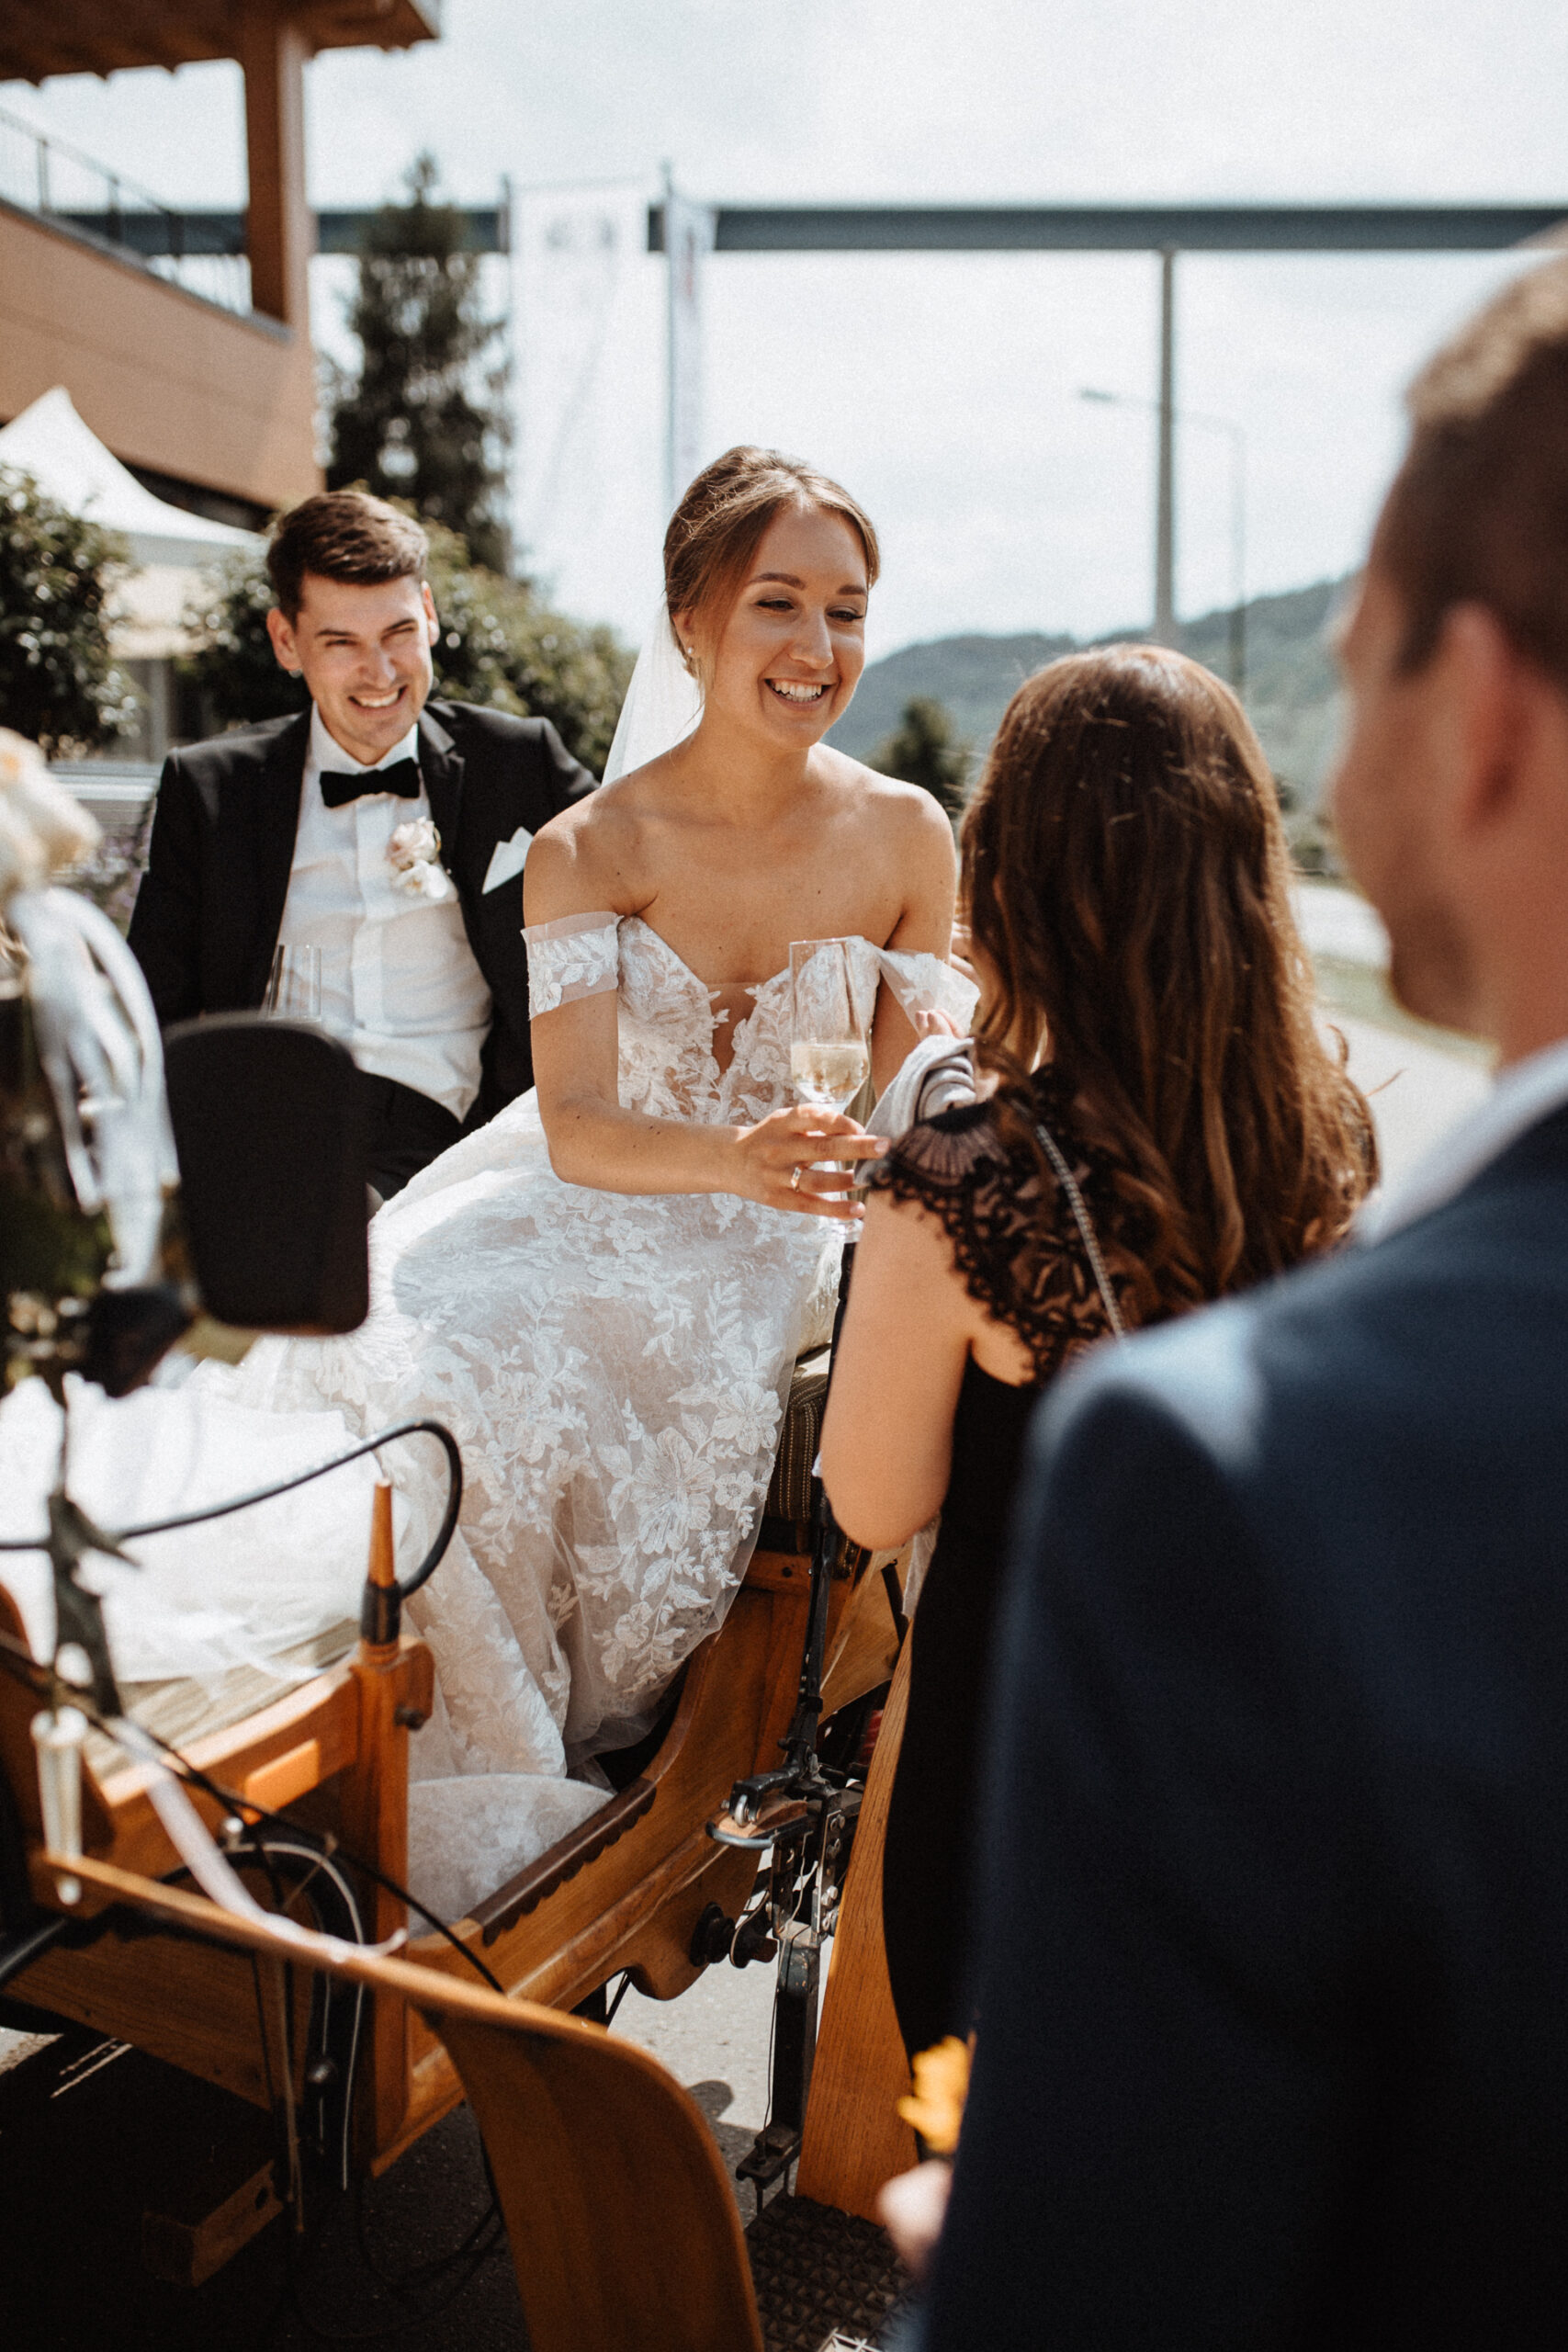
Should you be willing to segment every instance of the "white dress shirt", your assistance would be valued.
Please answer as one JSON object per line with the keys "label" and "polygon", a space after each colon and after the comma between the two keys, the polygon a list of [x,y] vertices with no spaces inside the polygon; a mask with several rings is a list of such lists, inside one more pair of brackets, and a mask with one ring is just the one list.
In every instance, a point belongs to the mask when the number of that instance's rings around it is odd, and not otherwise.
{"label": "white dress shirt", "polygon": [[439,1102],[461,1120],[479,1091],[481,1050],[491,1021],[492,998],[469,946],[456,892],[438,902],[398,889],[388,853],[398,827],[432,815],[423,786],[416,800],[374,790],[338,808],[327,808],[319,784],[322,769],[365,775],[418,756],[417,726],[369,769],[338,746],[317,708],[312,714],[294,856],[279,936],[280,944],[321,949],[321,1023],[345,1043],[361,1069],[400,1081]]}
{"label": "white dress shirt", "polygon": [[1484,1100],[1397,1181],[1369,1202],[1357,1222],[1357,1238],[1373,1244],[1414,1223],[1452,1199],[1525,1133],[1568,1102],[1568,1039],[1545,1047],[1501,1071]]}

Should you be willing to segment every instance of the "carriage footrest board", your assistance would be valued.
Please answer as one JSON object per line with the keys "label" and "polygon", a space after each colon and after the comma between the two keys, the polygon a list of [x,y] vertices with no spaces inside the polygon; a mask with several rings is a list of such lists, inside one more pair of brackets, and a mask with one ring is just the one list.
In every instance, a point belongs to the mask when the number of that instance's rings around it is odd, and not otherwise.
{"label": "carriage footrest board", "polygon": [[807,2199],[780,2194],[764,2206],[746,2233],[766,2352],[823,2352],[832,2343],[876,2345],[908,2287],[908,2276],[878,2225]]}

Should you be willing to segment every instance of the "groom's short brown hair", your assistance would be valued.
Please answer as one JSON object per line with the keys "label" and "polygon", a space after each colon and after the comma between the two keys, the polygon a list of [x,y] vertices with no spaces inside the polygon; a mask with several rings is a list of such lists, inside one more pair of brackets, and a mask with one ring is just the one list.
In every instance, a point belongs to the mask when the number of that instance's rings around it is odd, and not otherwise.
{"label": "groom's short brown hair", "polygon": [[315,494],[282,515],[274,527],[266,556],[267,570],[278,606],[291,623],[298,619],[306,574],[355,584],[375,584],[403,578],[423,579],[428,559],[428,540],[416,520],[365,492],[347,490]]}
{"label": "groom's short brown hair", "polygon": [[1508,285],[1426,366],[1406,396],[1412,428],[1409,447],[1378,524],[1371,560],[1396,590],[1405,609],[1404,668],[1419,669],[1436,649],[1445,614],[1459,602],[1478,602],[1492,611],[1517,649],[1568,690],[1568,258],[1556,259]]}

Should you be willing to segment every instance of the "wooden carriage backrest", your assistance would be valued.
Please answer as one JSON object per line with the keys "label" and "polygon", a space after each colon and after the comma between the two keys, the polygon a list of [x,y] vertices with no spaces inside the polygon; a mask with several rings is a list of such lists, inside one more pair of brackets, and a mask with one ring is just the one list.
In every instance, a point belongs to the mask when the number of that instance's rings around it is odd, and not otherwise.
{"label": "wooden carriage backrest", "polygon": [[[696,2105],[651,2054],[574,2017],[318,1937],[310,1942],[327,1973],[412,2004],[446,2044],[484,2136],[505,2221],[533,2352],[763,2352],[739,2215],[718,2150]],[[232,1915],[186,1891],[88,1859],[76,1867],[87,1907],[118,1903],[220,1941],[300,1966],[303,1949],[265,1920]]]}

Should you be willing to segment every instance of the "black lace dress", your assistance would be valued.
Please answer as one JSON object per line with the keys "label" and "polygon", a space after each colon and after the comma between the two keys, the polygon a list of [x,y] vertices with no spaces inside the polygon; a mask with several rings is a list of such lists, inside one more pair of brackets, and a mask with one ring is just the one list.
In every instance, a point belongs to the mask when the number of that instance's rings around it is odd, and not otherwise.
{"label": "black lace dress", "polygon": [[[989,1638],[1007,1545],[1013,1491],[1029,1423],[1044,1385],[1079,1351],[1107,1337],[1109,1320],[1068,1200],[1036,1152],[1004,1140],[988,1102],[955,1108],[911,1129],[873,1174],[872,1186],[919,1204],[942,1220],[969,1294],[1023,1340],[1032,1359],[1032,1377],[1013,1385],[967,1362],[955,1410],[951,1473],[936,1549],[916,1604],[907,1716],[886,1826],[883,1889],[886,1959],[901,2032],[910,2055],[971,2026],[962,2008],[961,1987],[975,1825],[976,1770],[984,1733]],[[1111,1185],[1112,1163],[1084,1147],[1049,1069],[1031,1080],[1028,1100],[1011,1099],[1047,1126],[1078,1184],[1124,1321],[1134,1320],[1125,1278],[1137,1253],[1136,1226]]]}

